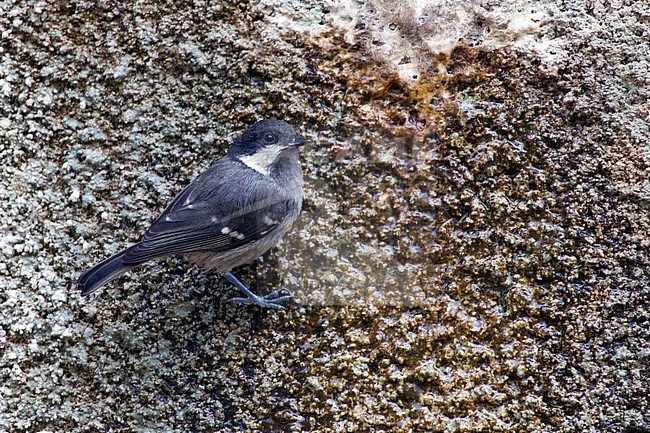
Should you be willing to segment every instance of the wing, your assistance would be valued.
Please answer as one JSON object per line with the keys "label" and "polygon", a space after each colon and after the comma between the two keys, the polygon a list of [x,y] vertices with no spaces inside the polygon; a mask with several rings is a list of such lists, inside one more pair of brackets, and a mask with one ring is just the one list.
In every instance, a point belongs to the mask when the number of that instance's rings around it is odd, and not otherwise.
{"label": "wing", "polygon": [[235,162],[222,160],[200,176],[178,195],[146,232],[142,240],[128,251],[123,259],[123,263],[131,265],[164,256],[200,251],[226,251],[262,238],[270,233],[301,205],[280,192],[276,186],[263,178],[255,179],[245,178],[258,175],[236,169]]}

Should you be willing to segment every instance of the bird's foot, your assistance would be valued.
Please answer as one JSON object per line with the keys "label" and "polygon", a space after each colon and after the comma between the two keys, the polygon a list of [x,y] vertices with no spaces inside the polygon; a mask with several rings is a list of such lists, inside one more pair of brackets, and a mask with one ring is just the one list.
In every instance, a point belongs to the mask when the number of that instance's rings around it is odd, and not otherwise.
{"label": "bird's foot", "polygon": [[286,309],[280,303],[290,300],[293,296],[290,294],[283,294],[283,288],[272,292],[264,296],[256,295],[251,293],[246,297],[238,297],[229,299],[228,302],[238,304],[253,305],[257,305],[264,308],[270,308],[280,310]]}
{"label": "bird's foot", "polygon": [[276,290],[264,296],[257,295],[252,292],[231,273],[225,273],[224,276],[227,279],[244,293],[247,297],[238,297],[229,299],[228,302],[237,304],[256,305],[265,308],[269,308],[281,310],[285,310],[285,307],[279,304],[294,297],[290,294],[281,294],[282,289]]}

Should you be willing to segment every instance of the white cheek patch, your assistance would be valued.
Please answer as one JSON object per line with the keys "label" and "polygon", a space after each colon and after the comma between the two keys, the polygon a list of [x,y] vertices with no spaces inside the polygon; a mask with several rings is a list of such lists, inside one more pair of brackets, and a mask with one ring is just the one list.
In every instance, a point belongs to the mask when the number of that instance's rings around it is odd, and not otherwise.
{"label": "white cheek patch", "polygon": [[249,167],[266,176],[269,176],[272,165],[284,147],[275,145],[261,148],[255,154],[239,157],[240,160]]}

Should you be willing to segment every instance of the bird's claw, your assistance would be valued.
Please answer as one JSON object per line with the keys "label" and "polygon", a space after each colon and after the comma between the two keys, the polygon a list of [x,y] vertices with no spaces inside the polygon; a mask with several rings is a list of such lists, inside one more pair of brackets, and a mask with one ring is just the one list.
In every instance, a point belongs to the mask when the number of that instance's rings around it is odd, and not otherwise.
{"label": "bird's claw", "polygon": [[263,308],[269,308],[279,310],[285,310],[285,307],[279,304],[293,298],[293,295],[289,294],[283,295],[280,294],[283,289],[278,289],[264,296],[252,294],[246,297],[237,297],[229,299],[228,302],[236,304],[253,305],[257,305]]}

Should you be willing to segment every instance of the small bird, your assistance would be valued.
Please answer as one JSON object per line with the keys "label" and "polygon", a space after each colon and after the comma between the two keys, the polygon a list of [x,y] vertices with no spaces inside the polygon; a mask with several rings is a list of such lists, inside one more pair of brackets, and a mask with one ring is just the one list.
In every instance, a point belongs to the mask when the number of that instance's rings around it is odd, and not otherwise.
{"label": "small bird", "polygon": [[233,140],[226,155],[192,181],[167,207],[146,232],[138,243],[107,259],[81,275],[77,283],[83,295],[87,295],[136,266],[151,260],[182,254],[189,260],[202,266],[206,271],[217,271],[244,293],[246,297],[229,299],[234,303],[253,304],[268,308],[283,309],[280,303],[289,299],[292,295],[281,295],[278,290],[264,296],[256,295],[230,272],[233,268],[253,261],[276,245],[296,220],[301,209],[303,194],[303,179],[299,163],[299,149],[307,140],[296,135],[296,131],[286,122],[274,119],[267,119],[255,123]]}

